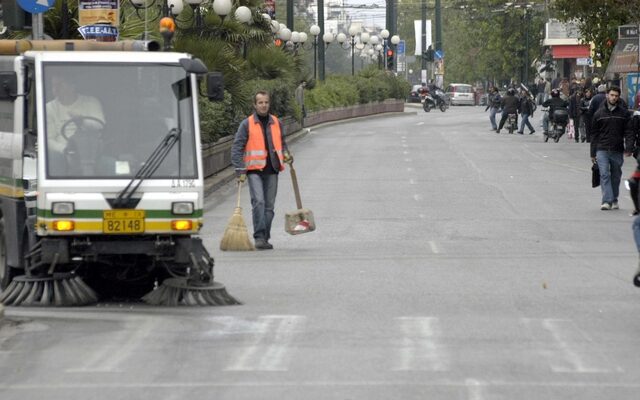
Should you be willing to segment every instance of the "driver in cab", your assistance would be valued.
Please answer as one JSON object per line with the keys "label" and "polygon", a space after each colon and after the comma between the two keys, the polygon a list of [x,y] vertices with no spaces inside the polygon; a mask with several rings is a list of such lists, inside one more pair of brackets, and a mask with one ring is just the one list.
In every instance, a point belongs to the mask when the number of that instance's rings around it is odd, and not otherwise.
{"label": "driver in cab", "polygon": [[102,105],[97,98],[77,93],[75,82],[55,74],[51,79],[51,84],[52,94],[54,98],[46,104],[47,131],[49,149],[60,152],[64,150],[68,140],[78,129],[90,129],[99,130],[103,128],[105,121]]}

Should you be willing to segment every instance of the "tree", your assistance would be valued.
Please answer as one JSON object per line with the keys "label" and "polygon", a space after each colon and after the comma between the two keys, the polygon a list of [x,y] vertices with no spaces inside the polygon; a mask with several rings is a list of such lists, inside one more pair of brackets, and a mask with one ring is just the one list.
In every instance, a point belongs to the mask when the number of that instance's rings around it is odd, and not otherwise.
{"label": "tree", "polygon": [[585,43],[594,42],[597,57],[597,61],[601,61],[606,66],[613,50],[613,45],[617,38],[617,26],[632,23],[637,23],[640,19],[640,13],[637,0],[556,0],[554,6],[558,19],[565,22],[572,21],[576,22],[582,38]]}

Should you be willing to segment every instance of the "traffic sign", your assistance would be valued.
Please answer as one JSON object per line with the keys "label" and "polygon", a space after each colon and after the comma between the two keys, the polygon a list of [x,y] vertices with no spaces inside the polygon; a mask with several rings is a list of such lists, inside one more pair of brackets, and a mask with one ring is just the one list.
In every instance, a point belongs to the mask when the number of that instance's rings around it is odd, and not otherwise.
{"label": "traffic sign", "polygon": [[444,51],[442,50],[436,50],[434,54],[434,58],[439,59],[443,59],[444,57]]}
{"label": "traffic sign", "polygon": [[17,0],[19,6],[24,10],[29,13],[34,14],[38,14],[43,13],[47,11],[55,4],[55,0]]}
{"label": "traffic sign", "polygon": [[591,58],[577,58],[576,61],[576,65],[579,66],[589,66],[593,64],[593,62]]}
{"label": "traffic sign", "polygon": [[397,53],[400,54],[404,54],[405,52],[405,41],[401,39],[397,46]]}

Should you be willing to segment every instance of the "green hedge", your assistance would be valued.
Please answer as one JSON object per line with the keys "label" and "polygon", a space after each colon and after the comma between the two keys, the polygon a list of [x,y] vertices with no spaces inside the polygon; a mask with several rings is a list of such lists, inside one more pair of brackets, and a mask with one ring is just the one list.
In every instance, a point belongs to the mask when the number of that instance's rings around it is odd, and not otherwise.
{"label": "green hedge", "polygon": [[[342,107],[390,99],[405,99],[410,90],[410,85],[406,80],[375,68],[359,71],[356,77],[348,76],[332,76],[321,82],[310,82],[305,92],[305,105],[307,112],[316,111],[337,107]],[[230,95],[225,92],[225,101],[218,103],[213,103],[201,98],[200,107],[200,116],[203,143],[212,143],[225,136],[235,134],[239,123],[248,115],[253,112],[253,94],[259,90],[267,90],[271,95],[271,113],[280,117],[293,117],[299,121],[301,117],[301,110],[294,98],[294,94],[296,86],[290,79],[275,79],[271,80],[258,79],[247,81],[243,86],[243,96],[252,99],[244,110],[234,110]]]}

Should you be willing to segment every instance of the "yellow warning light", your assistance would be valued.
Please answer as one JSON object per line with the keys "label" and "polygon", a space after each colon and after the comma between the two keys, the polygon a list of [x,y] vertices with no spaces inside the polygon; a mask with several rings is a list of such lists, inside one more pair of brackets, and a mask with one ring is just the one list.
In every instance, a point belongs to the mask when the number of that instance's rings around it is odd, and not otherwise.
{"label": "yellow warning light", "polygon": [[74,221],[68,220],[57,220],[53,221],[53,229],[56,231],[72,231],[76,228],[75,227]]}
{"label": "yellow warning light", "polygon": [[192,230],[192,221],[190,220],[173,220],[171,223],[172,229],[178,231],[185,231]]}

